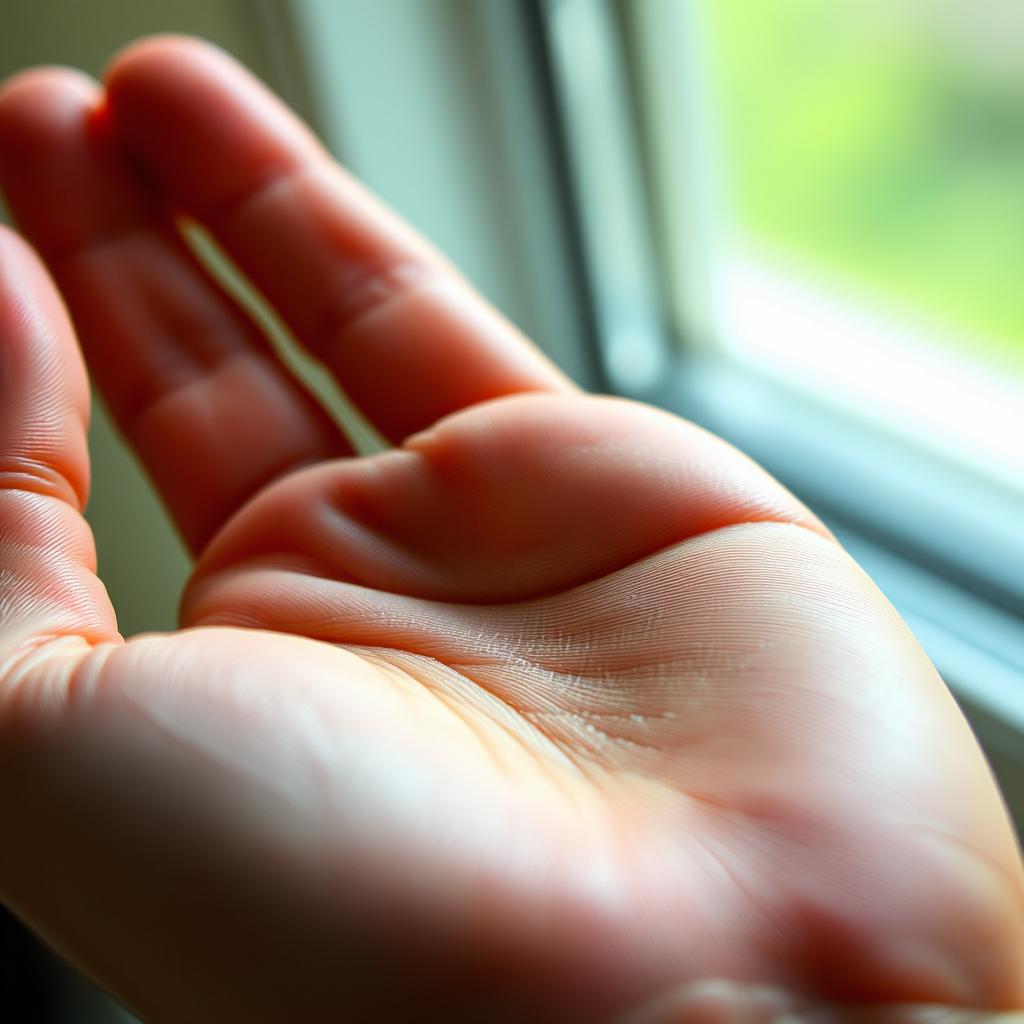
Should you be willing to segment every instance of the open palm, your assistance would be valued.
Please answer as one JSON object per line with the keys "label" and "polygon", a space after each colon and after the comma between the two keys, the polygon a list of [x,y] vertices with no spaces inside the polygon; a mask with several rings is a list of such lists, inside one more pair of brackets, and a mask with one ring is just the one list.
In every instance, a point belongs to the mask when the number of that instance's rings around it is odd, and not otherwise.
{"label": "open palm", "polygon": [[[899,618],[809,511],[737,451],[679,419],[634,403],[583,395],[469,290],[449,267],[334,166],[308,132],[229,59],[196,41],[161,39],[139,43],[116,60],[104,88],[72,72],[40,70],[16,78],[0,95],[0,179],[11,208],[60,287],[94,378],[198,558],[176,634],[120,639],[79,510],[87,492],[87,379],[63,305],[34,253],[9,231],[0,235],[0,685],[0,897],[63,953],[152,1022],[374,1020],[607,1021],[654,998],[650,1020],[734,1021],[743,999],[767,1020],[784,1012],[939,1004],[992,1010],[1024,1008],[1024,876],[999,797],[956,706]],[[207,226],[395,448],[360,458],[178,239],[172,217],[185,212]]]}

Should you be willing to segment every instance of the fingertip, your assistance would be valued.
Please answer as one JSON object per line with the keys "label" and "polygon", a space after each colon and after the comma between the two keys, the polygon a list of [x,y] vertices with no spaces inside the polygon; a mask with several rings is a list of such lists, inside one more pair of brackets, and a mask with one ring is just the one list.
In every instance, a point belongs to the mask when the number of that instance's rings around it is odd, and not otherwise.
{"label": "fingertip", "polygon": [[212,75],[218,79],[225,69],[245,74],[243,69],[224,51],[201,39],[177,34],[159,34],[136,40],[117,53],[107,65],[103,77],[107,105],[113,120],[130,141],[147,122],[155,118],[164,130],[169,128],[167,113],[178,108],[178,99],[188,100],[195,95],[196,80],[200,85]]}
{"label": "fingertip", "polygon": [[13,169],[27,157],[35,157],[41,150],[46,150],[66,132],[68,126],[82,117],[83,111],[90,112],[102,107],[103,95],[99,83],[83,72],[67,67],[35,67],[17,73],[0,84],[0,168]]}
{"label": "fingertip", "polygon": [[76,91],[83,96],[94,96],[100,89],[99,83],[84,71],[69,66],[55,65],[39,65],[17,71],[0,81],[0,106],[10,100],[17,102],[26,97],[36,96],[54,90],[62,92]]}
{"label": "fingertip", "polygon": [[83,109],[92,109],[99,105],[101,98],[99,85],[84,73],[65,67],[36,67],[16,73],[0,84],[0,189],[17,192],[21,171],[38,157],[52,158],[55,140],[63,135],[69,123],[80,117]]}
{"label": "fingertip", "polygon": [[103,75],[107,101],[117,121],[131,127],[137,118],[161,118],[217,97],[217,93],[231,94],[255,89],[263,100],[271,97],[269,91],[243,64],[227,51],[209,41],[196,37],[170,33],[149,36],[132,42],[116,54],[108,64]]}
{"label": "fingertip", "polygon": [[223,201],[246,191],[253,181],[258,182],[290,168],[321,149],[314,136],[271,91],[229,53],[201,39],[162,34],[133,43],[114,58],[105,74],[106,94],[114,127],[127,147],[171,193],[201,215],[218,208]]}
{"label": "fingertip", "polygon": [[108,91],[120,93],[129,92],[136,86],[146,86],[155,77],[158,81],[169,71],[195,61],[238,66],[238,62],[224,49],[205,39],[178,33],[158,33],[134,40],[116,53],[107,64],[102,77]]}
{"label": "fingertip", "polygon": [[99,84],[83,73],[67,68],[36,68],[14,75],[0,90],[0,189],[20,230],[53,266],[97,236],[114,234],[121,225],[130,223],[152,199],[110,137],[104,94]]}

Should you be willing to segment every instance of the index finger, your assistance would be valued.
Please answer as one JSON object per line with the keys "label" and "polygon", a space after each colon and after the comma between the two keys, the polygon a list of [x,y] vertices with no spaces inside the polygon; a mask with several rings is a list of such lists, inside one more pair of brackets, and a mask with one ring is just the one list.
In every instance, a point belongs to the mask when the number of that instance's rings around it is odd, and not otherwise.
{"label": "index finger", "polygon": [[523,391],[572,390],[572,383],[476,293],[437,254],[334,163],[306,128],[276,98],[224,53],[196,40],[160,36],[134,45],[114,61],[106,80],[113,122],[128,146],[172,196],[209,229],[281,314],[300,340],[330,367],[350,396],[384,435],[397,442],[449,413],[484,400]]}

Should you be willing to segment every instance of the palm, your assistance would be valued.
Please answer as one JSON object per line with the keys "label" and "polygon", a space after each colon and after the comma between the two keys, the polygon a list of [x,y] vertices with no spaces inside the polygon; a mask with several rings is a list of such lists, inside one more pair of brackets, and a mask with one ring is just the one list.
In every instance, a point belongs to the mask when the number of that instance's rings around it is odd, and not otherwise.
{"label": "palm", "polygon": [[[33,743],[61,752],[61,767],[14,801],[46,800],[48,820],[24,819],[26,856],[8,854],[11,901],[84,967],[159,1019],[311,1019],[332,1003],[373,1018],[600,1020],[662,989],[716,978],[778,986],[812,1000],[970,1003],[999,1008],[1020,1004],[1021,874],[999,801],[953,703],[895,615],[805,508],[733,450],[670,416],[627,403],[579,397],[534,355],[509,352],[495,369],[480,354],[473,384],[452,373],[425,396],[378,405],[375,418],[398,448],[357,460],[293,391],[274,391],[256,420],[234,409],[205,377],[121,418],[200,558],[183,603],[184,631],[121,643],[104,638],[103,610],[70,630],[61,622],[41,632],[85,634],[94,645],[85,655],[73,639],[33,669],[46,679],[6,717],[22,726],[59,687],[72,710]],[[100,270],[53,261],[109,400],[124,403],[124,368],[105,365],[101,325],[125,328],[95,294]],[[267,394],[265,356],[243,348],[217,364],[234,385]],[[53,851],[54,820],[77,832],[74,864],[59,862],[60,886],[39,869],[39,850]],[[377,304],[371,316],[347,317],[347,353],[379,319],[402,320],[402,304]],[[200,448],[211,489],[180,487]],[[51,226],[26,203],[29,224],[45,253]],[[350,313],[366,304],[360,280],[345,288]],[[262,463],[233,468],[236,448],[258,453]],[[391,377],[399,396],[414,395],[418,381]],[[512,377],[512,386],[487,386],[487,375]],[[210,418],[233,431],[202,434]],[[369,384],[360,404],[381,403]],[[410,304],[431,302],[431,283]]]}

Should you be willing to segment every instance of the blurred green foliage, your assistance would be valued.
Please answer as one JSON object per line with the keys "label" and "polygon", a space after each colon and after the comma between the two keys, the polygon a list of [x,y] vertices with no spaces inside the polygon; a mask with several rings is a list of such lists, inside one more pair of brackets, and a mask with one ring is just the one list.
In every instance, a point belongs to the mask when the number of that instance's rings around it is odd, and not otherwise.
{"label": "blurred green foliage", "polygon": [[718,134],[726,155],[725,170],[742,229],[758,241],[818,267],[843,274],[874,291],[966,330],[977,356],[1024,373],[1024,53],[1013,44],[1024,37],[1024,6],[1013,0],[860,0],[850,3],[821,0],[706,0]]}

